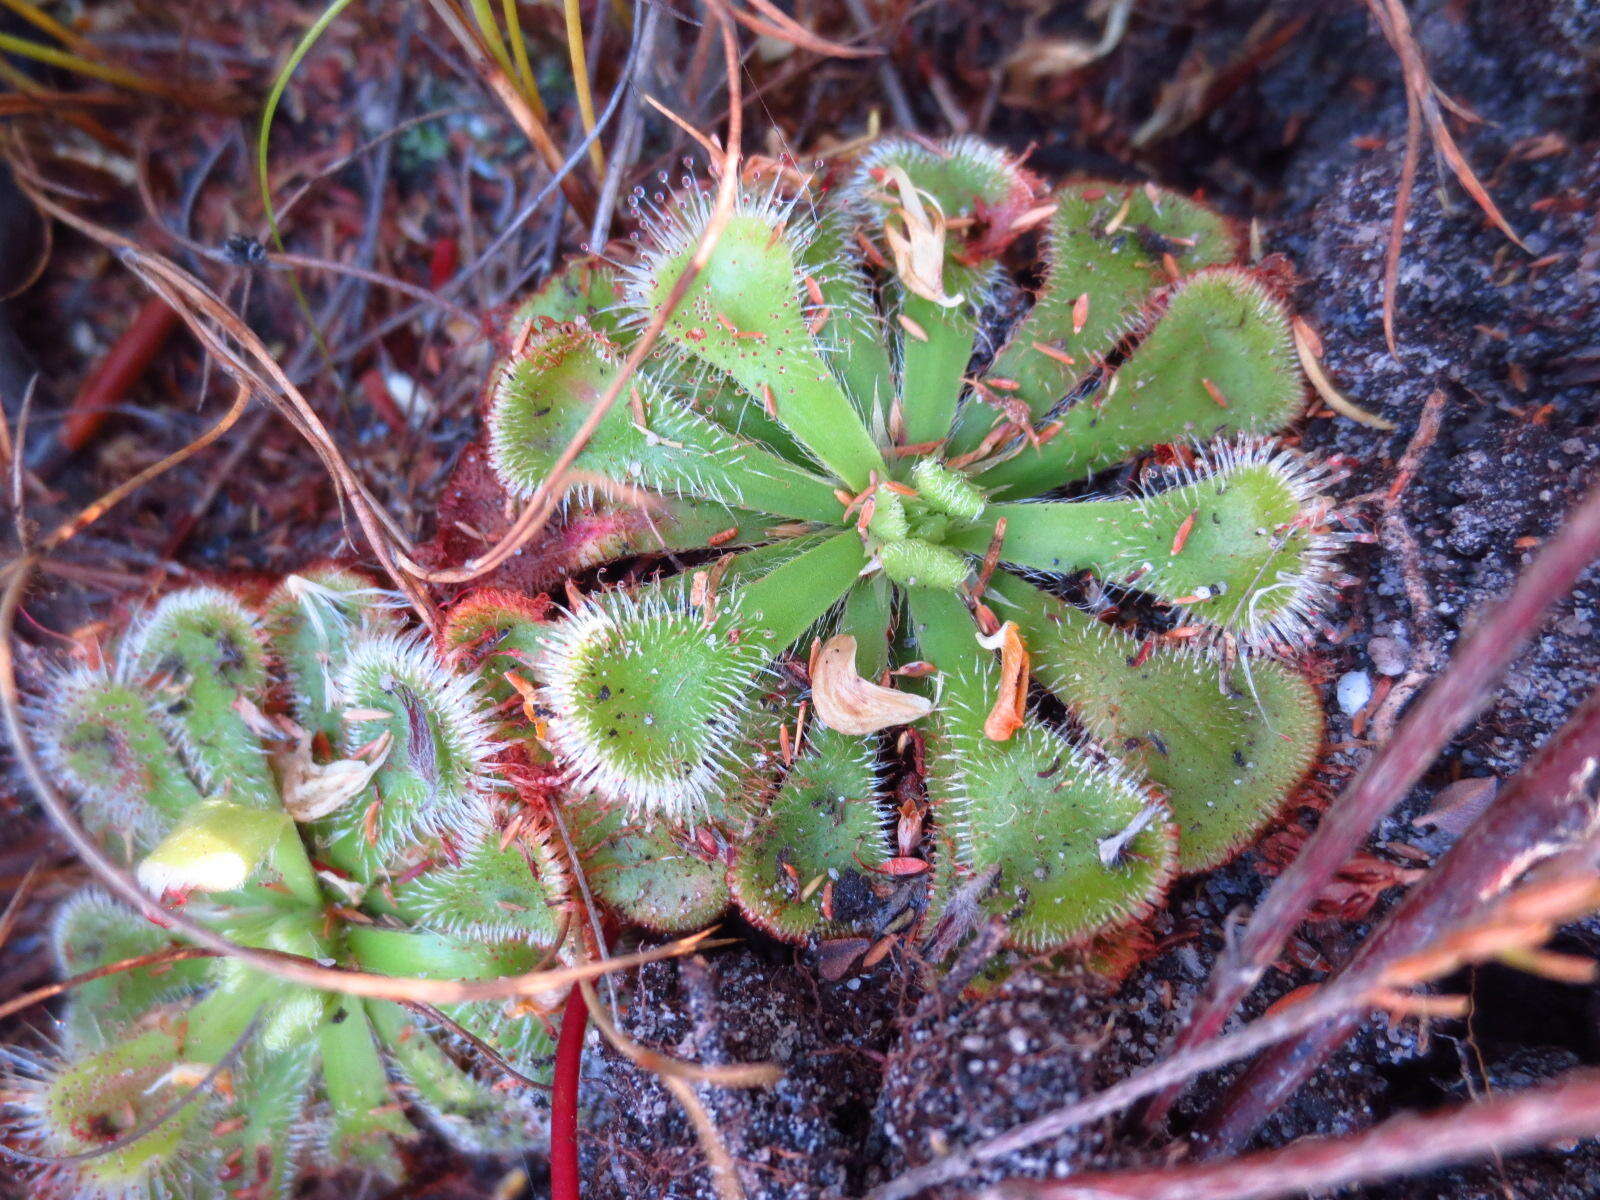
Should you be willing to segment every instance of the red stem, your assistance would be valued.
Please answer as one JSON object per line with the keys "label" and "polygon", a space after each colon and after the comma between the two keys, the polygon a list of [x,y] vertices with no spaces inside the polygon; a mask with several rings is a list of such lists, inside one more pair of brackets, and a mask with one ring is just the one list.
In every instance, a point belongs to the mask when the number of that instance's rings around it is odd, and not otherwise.
{"label": "red stem", "polygon": [[580,1200],[577,1133],[579,1084],[582,1050],[587,1023],[588,1011],[582,989],[574,985],[565,1001],[556,1052],[552,1098],[550,1146],[550,1200]]}
{"label": "red stem", "polygon": [[109,414],[141,376],[179,323],[178,314],[159,297],[152,297],[142,305],[133,321],[95,366],[80,387],[69,408],[58,435],[62,445],[69,451],[79,451],[93,438]]}
{"label": "red stem", "polygon": [[1409,1114],[1396,1117],[1360,1134],[1342,1138],[1306,1139],[1283,1148],[1216,1163],[1085,1173],[1055,1181],[1011,1180],[981,1193],[983,1200],[1266,1200],[1273,1197],[1300,1196],[1417,1173],[1594,1134],[1600,1127],[1600,1072],[1578,1070],[1543,1086],[1423,1115]]}
{"label": "red stem", "polygon": [[[1521,868],[1573,842],[1594,817],[1594,804],[1579,785],[1600,751],[1600,691],[1597,687],[1432,870],[1357,951],[1344,971],[1350,975],[1372,970],[1419,951],[1449,927],[1466,919],[1489,898],[1500,893]],[[1214,1113],[1205,1122],[1207,1152],[1212,1156],[1241,1146],[1361,1024],[1366,1014],[1354,1013],[1330,1021],[1301,1039],[1279,1044],[1238,1079]]]}

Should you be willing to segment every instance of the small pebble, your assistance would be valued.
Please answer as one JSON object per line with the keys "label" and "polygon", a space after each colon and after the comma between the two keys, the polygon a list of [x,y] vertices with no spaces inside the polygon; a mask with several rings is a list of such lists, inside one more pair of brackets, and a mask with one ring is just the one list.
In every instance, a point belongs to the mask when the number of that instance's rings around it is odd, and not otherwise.
{"label": "small pebble", "polygon": [[1369,657],[1378,673],[1387,676],[1397,676],[1403,674],[1408,665],[1408,658],[1404,649],[1395,639],[1387,637],[1374,637],[1369,641],[1367,649]]}
{"label": "small pebble", "polygon": [[436,404],[430,392],[419,384],[413,377],[403,372],[392,370],[384,373],[383,378],[384,385],[395,405],[408,421],[428,416],[435,410]]}
{"label": "small pebble", "polygon": [[1365,706],[1372,694],[1372,685],[1370,676],[1364,671],[1352,671],[1341,676],[1337,682],[1335,692],[1338,705],[1347,716],[1353,716]]}

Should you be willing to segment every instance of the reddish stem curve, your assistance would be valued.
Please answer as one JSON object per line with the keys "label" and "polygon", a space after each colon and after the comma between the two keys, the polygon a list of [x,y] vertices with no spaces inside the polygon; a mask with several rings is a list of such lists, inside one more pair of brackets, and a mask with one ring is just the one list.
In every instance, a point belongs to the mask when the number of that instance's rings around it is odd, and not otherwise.
{"label": "reddish stem curve", "polygon": [[550,1147],[550,1166],[551,1200],[580,1200],[577,1123],[581,1059],[588,1018],[588,1010],[581,988],[574,986],[569,993],[564,1006],[555,1059],[552,1100]]}
{"label": "reddish stem curve", "polygon": [[[1368,835],[1374,823],[1405,796],[1452,737],[1476,715],[1492,688],[1538,626],[1547,608],[1570,590],[1581,573],[1600,553],[1600,486],[1592,490],[1522,574],[1510,596],[1484,613],[1448,666],[1401,722],[1392,739],[1375,754],[1333,806],[1299,855],[1268,892],[1231,951],[1218,961],[1209,992],[1169,1052],[1176,1054],[1214,1038],[1241,1000],[1254,988],[1318,896]],[[1182,1088],[1175,1086],[1153,1100],[1145,1121],[1152,1127],[1163,1119]]]}
{"label": "reddish stem curve", "polygon": [[[1594,817],[1595,803],[1582,784],[1600,753],[1600,691],[1597,687],[1465,833],[1436,867],[1411,891],[1382,926],[1365,941],[1345,968],[1346,974],[1375,970],[1422,949],[1448,927],[1464,920],[1530,864],[1559,851],[1584,834]],[[1330,1021],[1296,1041],[1285,1042],[1268,1051],[1236,1082],[1206,1122],[1208,1157],[1239,1147],[1360,1026],[1364,1015],[1351,1013]]]}
{"label": "reddish stem curve", "polygon": [[1318,1193],[1355,1184],[1417,1173],[1600,1132],[1600,1071],[1575,1071],[1548,1085],[1424,1115],[1409,1114],[1391,1119],[1366,1132],[1344,1138],[1309,1139],[1278,1150],[1259,1153],[1221,1163],[1081,1174],[1057,1181],[1014,1180],[980,1193],[980,1200],[1268,1200],[1273,1197]]}
{"label": "reddish stem curve", "polygon": [[57,436],[67,451],[77,452],[90,442],[113,409],[143,374],[179,323],[179,315],[160,297],[152,297],[144,302],[131,324],[99,361],[80,387],[69,408]]}

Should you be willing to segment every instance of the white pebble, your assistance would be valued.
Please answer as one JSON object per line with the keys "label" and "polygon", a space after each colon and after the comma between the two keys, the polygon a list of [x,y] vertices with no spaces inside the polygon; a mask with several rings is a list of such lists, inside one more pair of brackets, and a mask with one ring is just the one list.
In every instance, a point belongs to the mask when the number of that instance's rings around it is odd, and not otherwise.
{"label": "white pebble", "polygon": [[1340,677],[1336,685],[1336,698],[1340,708],[1346,715],[1353,716],[1365,706],[1372,694],[1372,685],[1370,676],[1364,671],[1351,671]]}

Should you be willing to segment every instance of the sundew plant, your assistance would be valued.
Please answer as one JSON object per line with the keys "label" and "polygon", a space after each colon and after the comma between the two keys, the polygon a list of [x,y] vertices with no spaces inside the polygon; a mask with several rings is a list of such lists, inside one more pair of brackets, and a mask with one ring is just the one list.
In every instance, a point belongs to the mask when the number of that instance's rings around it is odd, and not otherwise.
{"label": "sundew plant", "polygon": [[[492,710],[471,678],[447,669],[428,642],[403,633],[383,594],[353,572],[326,568],[291,577],[265,597],[205,586],[174,592],[146,612],[98,665],[73,667],[46,681],[32,725],[89,830],[129,862],[145,889],[239,944],[387,974],[466,979],[532,970],[564,937],[566,875],[514,786],[516,753],[495,738]],[[544,1092],[495,1087],[506,1065],[537,1083],[548,1078],[553,1029],[543,1003],[472,1003],[427,1010],[309,990],[224,957],[163,961],[173,937],[149,919],[90,889],[61,906],[52,931],[58,966],[67,977],[153,955],[150,965],[110,973],[75,989],[49,1053],[13,1051],[4,1096],[40,1194],[114,1200],[283,1197],[311,1162],[398,1178],[414,1112],[468,1150],[540,1148],[548,1134]]]}
{"label": "sundew plant", "polygon": [[[632,495],[661,514],[661,543],[680,567],[639,588],[603,590],[551,623],[500,607],[479,613],[470,635],[525,681],[530,711],[605,853],[629,858],[594,880],[601,895],[661,929],[707,919],[732,897],[750,919],[786,937],[829,936],[845,930],[840,897],[900,896],[916,881],[915,910],[935,920],[966,879],[992,880],[982,904],[1007,922],[1013,945],[1040,952],[1079,943],[1145,911],[1175,874],[1217,865],[1248,843],[1305,777],[1321,743],[1320,704],[1295,660],[1328,593],[1339,533],[1320,489],[1327,471],[1271,438],[1299,413],[1303,393],[1285,309],[1224,218],[1185,197],[1147,185],[1076,184],[1051,193],[997,150],[966,137],[940,145],[883,140],[837,177],[795,178],[741,193],[703,270],[670,312],[666,301],[712,222],[713,200],[697,183],[637,204],[638,237],[616,262],[577,262],[525,307],[488,402],[491,463],[512,496],[533,496],[652,321],[662,337],[574,463],[573,505],[596,493]],[[912,729],[925,795],[898,794],[893,814],[879,796],[885,756],[869,735],[901,725]],[[1037,286],[1024,313],[1004,265],[1028,236],[1040,242]],[[808,722],[787,716],[774,694],[803,677]],[[1069,587],[1100,608],[1066,602]]]}
{"label": "sundew plant", "polygon": [[[731,907],[780,939],[851,946],[867,965],[902,944],[933,960],[980,914],[1001,920],[1016,950],[1044,954],[1106,938],[1150,909],[1176,874],[1217,866],[1251,841],[1304,780],[1321,745],[1321,709],[1303,664],[1341,540],[1319,465],[1274,439],[1298,413],[1302,389],[1283,305],[1223,217],[1151,185],[1075,184],[1050,192],[996,149],[964,138],[941,145],[888,139],[839,171],[742,192],[681,303],[667,303],[714,217],[699,185],[637,205],[638,235],[613,261],[575,262],[522,308],[490,387],[487,437],[492,468],[513,498],[536,494],[647,328],[661,338],[576,458],[568,505],[637,503],[659,540],[638,586],[569,587],[569,604],[483,587],[457,596],[436,639],[407,631],[388,596],[350,569],[310,569],[273,589],[188,587],[153,605],[97,660],[41,682],[32,727],[92,833],[124,859],[147,890],[238,943],[389,975],[466,979],[518,975],[574,948],[604,908],[624,927],[662,932],[705,927]],[[13,1051],[3,1096],[42,1193],[108,1200],[284,1196],[309,1162],[403,1175],[402,1145],[421,1118],[469,1149],[537,1149],[549,1135],[544,1095],[562,995],[419,1008],[320,993],[226,958],[178,957],[166,930],[91,890],[62,906],[53,939],[63,975],[116,968],[76,989],[48,1053]]]}

